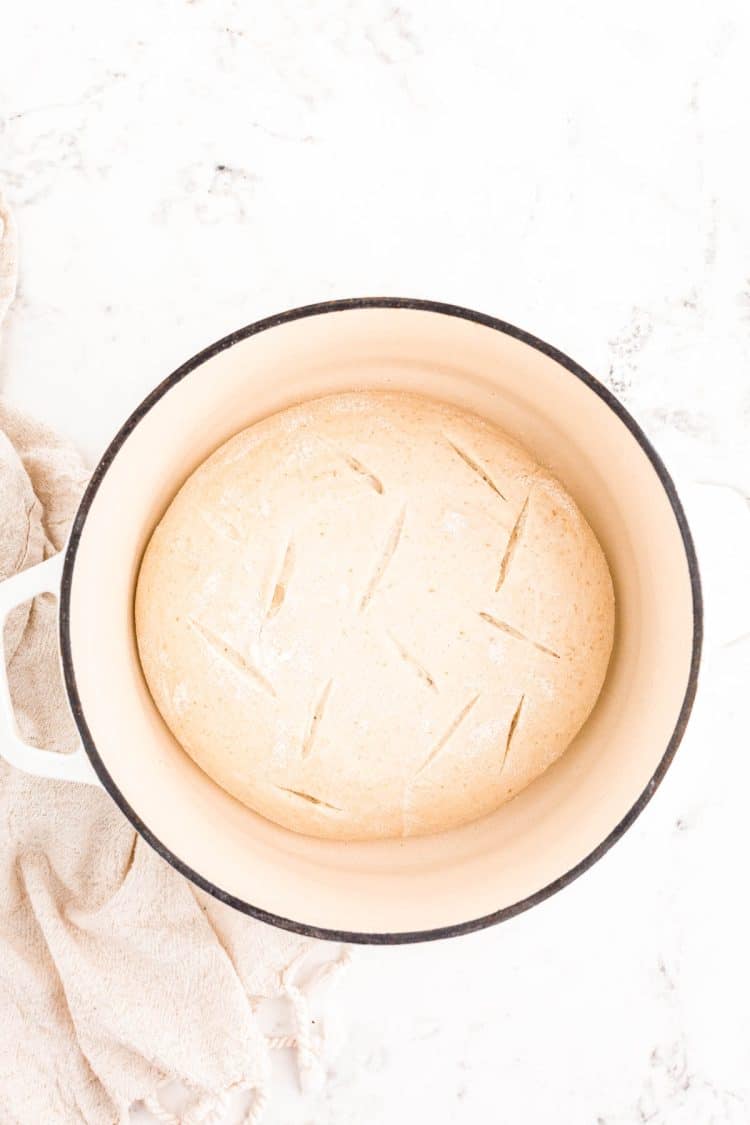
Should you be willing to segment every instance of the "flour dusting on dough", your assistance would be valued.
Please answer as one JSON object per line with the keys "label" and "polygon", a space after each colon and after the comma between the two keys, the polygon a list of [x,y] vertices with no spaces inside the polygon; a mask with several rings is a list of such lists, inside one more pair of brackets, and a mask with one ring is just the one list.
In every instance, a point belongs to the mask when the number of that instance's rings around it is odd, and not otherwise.
{"label": "flour dusting on dough", "polygon": [[188,704],[190,695],[188,686],[185,681],[180,681],[173,690],[172,695],[172,704],[175,711],[178,715],[182,715],[185,711]]}
{"label": "flour dusting on dough", "polygon": [[[574,502],[537,462],[493,425],[459,409],[405,393],[365,391],[322,398],[266,418],[205,462],[175,496],[144,554],[136,595],[136,627],[142,667],[154,699],[179,742],[209,777],[266,819],[307,835],[350,840],[441,832],[492,812],[532,781],[563,753],[596,702],[609,659],[614,617],[612,588],[603,553]],[[512,531],[533,483],[533,503],[502,583],[497,579]],[[282,564],[293,541],[293,567]]]}
{"label": "flour dusting on dough", "polygon": [[467,528],[468,522],[465,516],[459,512],[453,511],[446,511],[441,521],[440,525],[442,529],[452,536],[457,536]]}

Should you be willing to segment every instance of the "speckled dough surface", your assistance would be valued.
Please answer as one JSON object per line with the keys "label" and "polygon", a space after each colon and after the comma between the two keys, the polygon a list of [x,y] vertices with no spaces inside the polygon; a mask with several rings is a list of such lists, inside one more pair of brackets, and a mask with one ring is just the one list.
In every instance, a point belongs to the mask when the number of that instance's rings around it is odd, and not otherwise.
{"label": "speckled dough surface", "polygon": [[281,412],[240,433],[215,452],[185,483],[155,530],[143,560],[136,593],[136,626],[142,666],[156,705],[183,748],[219,784],[257,812],[301,833],[346,839],[420,834],[449,828],[489,813],[543,772],[564,750],[587,717],[603,683],[612,643],[615,607],[609,570],[594,535],[568,494],[513,441],[476,416],[409,394],[371,392],[330,396]]}

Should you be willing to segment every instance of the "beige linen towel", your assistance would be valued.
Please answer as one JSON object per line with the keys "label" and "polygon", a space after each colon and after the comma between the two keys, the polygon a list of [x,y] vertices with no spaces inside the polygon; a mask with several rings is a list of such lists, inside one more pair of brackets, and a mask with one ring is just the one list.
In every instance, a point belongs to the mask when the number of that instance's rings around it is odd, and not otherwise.
{"label": "beige linen towel", "polygon": [[[0,1122],[24,1125],[124,1122],[132,1102],[143,1099],[164,1121],[205,1122],[216,1117],[230,1091],[241,1088],[256,1091],[246,1120],[258,1121],[266,1099],[269,1046],[297,1046],[303,1074],[316,1064],[305,990],[297,983],[312,943],[244,917],[198,891],[158,857],[136,834],[106,794],[93,786],[55,782],[28,776],[0,762]],[[46,429],[24,418],[0,400],[0,580],[59,551],[88,475],[75,452]],[[70,751],[77,741],[57,669],[55,599],[46,594],[10,615],[4,639],[18,723],[27,742],[60,752]],[[13,224],[0,198],[0,321],[12,300],[17,276]],[[259,1026],[256,1010],[261,998],[282,994],[289,997],[293,1034],[269,1041]],[[174,1078],[193,1091],[187,1111],[179,1119],[162,1109],[158,1087]],[[345,954],[318,967],[317,976],[329,974],[347,959]]]}

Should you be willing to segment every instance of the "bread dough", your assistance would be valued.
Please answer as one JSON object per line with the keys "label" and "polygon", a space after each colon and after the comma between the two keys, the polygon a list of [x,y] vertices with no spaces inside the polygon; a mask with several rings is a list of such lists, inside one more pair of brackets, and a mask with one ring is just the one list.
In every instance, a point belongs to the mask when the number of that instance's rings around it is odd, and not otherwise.
{"label": "bread dough", "polygon": [[598,699],[610,655],[614,623],[613,587],[604,555],[588,524],[566,491],[517,444],[481,418],[419,396],[370,391],[327,396],[275,414],[231,438],[192,474],[171,503],[147,546],[136,590],[136,630],[142,667],[156,706],[179,743],[212,779],[259,814],[301,833],[345,840],[440,832],[488,814],[532,781],[563,753]]}

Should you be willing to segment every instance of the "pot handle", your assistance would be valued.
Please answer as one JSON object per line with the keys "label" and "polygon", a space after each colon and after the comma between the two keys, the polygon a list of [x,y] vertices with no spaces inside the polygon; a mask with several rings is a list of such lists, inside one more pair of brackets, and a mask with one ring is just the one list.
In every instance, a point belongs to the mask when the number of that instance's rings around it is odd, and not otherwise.
{"label": "pot handle", "polygon": [[3,626],[10,610],[44,592],[59,594],[65,552],[60,553],[7,579],[0,583],[0,755],[12,765],[30,774],[47,778],[100,784],[91,763],[82,746],[71,753],[55,753],[25,743],[18,729],[9,687],[5,651]]}

